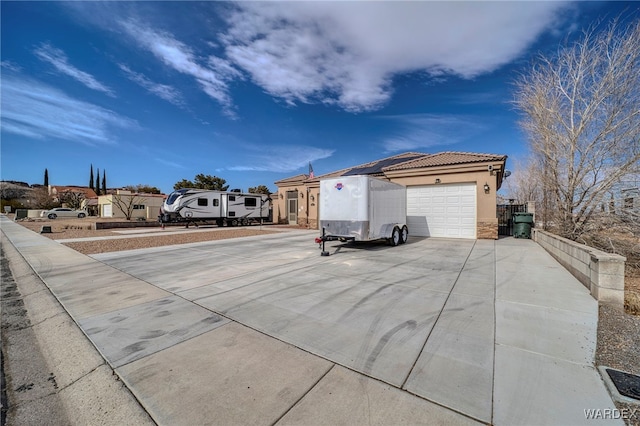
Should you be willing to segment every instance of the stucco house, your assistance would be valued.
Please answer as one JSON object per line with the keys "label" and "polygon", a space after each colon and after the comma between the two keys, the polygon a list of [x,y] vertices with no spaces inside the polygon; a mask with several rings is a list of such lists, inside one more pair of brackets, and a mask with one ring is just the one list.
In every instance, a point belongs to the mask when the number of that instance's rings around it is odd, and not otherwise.
{"label": "stucco house", "polygon": [[157,219],[160,208],[163,204],[166,195],[158,194],[136,193],[126,190],[116,190],[116,192],[98,196],[98,204],[99,216],[103,217],[118,218],[126,218],[125,211],[130,209],[132,219]]}
{"label": "stucco house", "polygon": [[77,198],[81,198],[82,200],[86,200],[91,199],[97,197],[97,196],[94,190],[88,187],[76,186],[71,186],[49,185],[47,188],[49,194],[54,202],[58,203],[63,201],[65,194],[73,194]]}
{"label": "stucco house", "polygon": [[443,152],[434,154],[407,152],[401,154],[310,178],[306,173],[276,181],[277,193],[272,195],[274,205],[273,216],[278,223],[296,224],[314,229],[318,228],[319,181],[324,178],[354,175],[370,175],[407,186],[407,222],[411,235],[453,238],[498,239],[498,221],[496,211],[497,200],[496,193],[503,183],[507,155],[500,155],[459,152]]}

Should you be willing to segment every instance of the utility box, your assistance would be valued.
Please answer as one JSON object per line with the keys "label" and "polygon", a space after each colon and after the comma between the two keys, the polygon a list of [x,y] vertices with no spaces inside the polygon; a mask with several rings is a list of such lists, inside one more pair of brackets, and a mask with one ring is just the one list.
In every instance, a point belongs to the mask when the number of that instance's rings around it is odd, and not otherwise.
{"label": "utility box", "polygon": [[355,175],[320,180],[320,188],[319,223],[322,230],[324,241],[335,240],[367,241],[381,239],[388,239],[390,244],[394,246],[406,242],[408,235],[408,229],[406,225],[406,187],[398,184],[364,175]]}
{"label": "utility box", "polygon": [[16,211],[15,220],[24,219],[28,217],[28,210],[26,209],[16,209]]}

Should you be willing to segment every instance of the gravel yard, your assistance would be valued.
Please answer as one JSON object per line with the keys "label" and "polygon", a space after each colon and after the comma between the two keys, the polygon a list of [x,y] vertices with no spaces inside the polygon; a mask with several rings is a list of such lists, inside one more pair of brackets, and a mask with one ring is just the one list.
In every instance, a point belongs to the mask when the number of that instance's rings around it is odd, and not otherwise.
{"label": "gravel yard", "polygon": [[109,237],[109,239],[72,242],[61,242],[65,245],[83,254],[92,254],[154,247],[243,237],[268,234],[279,231],[269,230],[269,226],[253,226],[238,228],[218,228],[214,226],[210,227],[190,228],[190,232],[175,232],[177,231],[186,231],[184,226],[172,226],[162,230],[156,227],[149,228],[145,230],[158,235],[133,237],[131,233],[123,233],[134,229],[144,232],[145,228],[120,228],[95,230],[95,221],[90,218],[83,219],[65,219],[22,221],[18,223],[35,232],[40,232],[43,226],[51,226],[52,232],[40,234],[46,237],[56,240],[62,240],[84,238]]}
{"label": "gravel yard", "polygon": [[[62,243],[83,254],[90,254],[207,241],[252,236],[280,232],[273,229],[272,225],[235,228],[202,227],[192,232],[176,232],[185,231],[184,227],[168,227],[163,232],[157,228],[149,228],[149,232],[158,234],[151,236],[131,237],[131,233],[123,233],[124,229],[95,230],[95,220],[85,219],[23,221],[18,223],[36,232],[40,232],[43,225],[52,226],[52,233],[41,234],[54,240],[100,237],[111,237],[110,239]],[[596,354],[596,365],[603,365],[635,374],[640,376],[640,316],[627,313],[621,309],[601,304],[598,323],[598,338]],[[617,404],[619,408],[637,409],[636,414],[632,419],[626,419],[627,425],[640,426],[640,405]],[[130,227],[125,231],[131,231]]]}

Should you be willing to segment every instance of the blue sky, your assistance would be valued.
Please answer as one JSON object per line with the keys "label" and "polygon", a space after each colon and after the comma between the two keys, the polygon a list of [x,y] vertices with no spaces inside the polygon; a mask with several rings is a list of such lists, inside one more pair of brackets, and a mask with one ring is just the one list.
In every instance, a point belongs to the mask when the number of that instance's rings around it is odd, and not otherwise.
{"label": "blue sky", "polygon": [[89,168],[106,170],[108,187],[148,184],[169,193],[176,182],[203,173],[225,178],[232,189],[266,185],[274,192],[276,180],[306,172],[311,161],[316,175],[407,151],[431,152],[460,151],[509,155],[507,167],[517,174],[517,162],[526,158],[526,139],[517,126],[518,115],[511,105],[514,80],[531,65],[537,53],[552,54],[564,39],[575,37],[588,25],[620,15],[636,20],[640,15],[637,2],[241,2],[1,2],[1,179],[42,183],[45,167],[52,185],[88,185]]}

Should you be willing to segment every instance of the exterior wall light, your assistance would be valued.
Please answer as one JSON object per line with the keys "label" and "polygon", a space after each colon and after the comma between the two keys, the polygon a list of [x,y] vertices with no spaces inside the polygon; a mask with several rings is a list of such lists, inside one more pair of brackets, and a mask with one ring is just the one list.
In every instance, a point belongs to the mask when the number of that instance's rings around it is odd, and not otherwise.
{"label": "exterior wall light", "polygon": [[488,194],[490,190],[490,187],[487,182],[486,184],[485,182],[484,187],[484,192]]}
{"label": "exterior wall light", "polygon": [[435,181],[436,184],[440,184],[441,182],[442,181],[438,178],[436,178]]}
{"label": "exterior wall light", "polygon": [[313,203],[315,200],[315,199],[314,195],[312,195],[311,194],[310,199]]}

